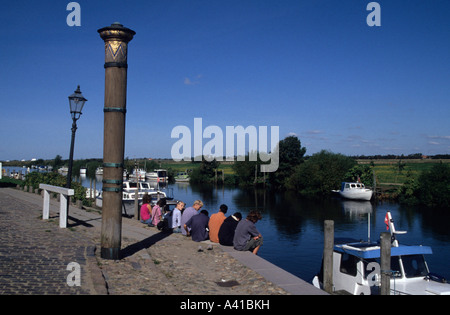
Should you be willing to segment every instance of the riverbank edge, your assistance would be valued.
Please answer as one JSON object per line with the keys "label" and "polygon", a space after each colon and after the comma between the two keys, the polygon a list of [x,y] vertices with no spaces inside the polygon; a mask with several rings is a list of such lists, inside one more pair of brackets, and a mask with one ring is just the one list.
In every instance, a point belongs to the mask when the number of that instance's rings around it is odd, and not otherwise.
{"label": "riverbank edge", "polygon": [[[318,289],[305,281],[274,265],[262,258],[247,252],[239,252],[230,247],[221,246],[215,243],[215,246],[225,253],[245,266],[251,269],[270,282],[284,290],[287,294],[302,295],[328,295],[323,291]],[[104,295],[109,294],[109,285],[107,281],[108,275],[104,273],[101,267],[101,258],[99,258],[98,247],[94,241],[94,245],[87,245],[85,254],[87,262],[89,275],[92,288],[96,295]],[[159,232],[155,228],[151,229],[144,227],[139,221],[126,218],[123,218],[122,225],[122,237],[127,239],[128,242],[139,242]],[[80,225],[87,224],[93,226],[97,232],[101,226],[101,216],[100,211],[92,208],[85,208],[81,209],[73,206],[69,208],[70,218],[76,220]],[[16,198],[30,202],[42,208],[43,197],[38,194],[25,192],[19,189],[9,188],[1,188],[6,190],[8,194]],[[55,199],[51,199],[50,211],[54,214],[59,211],[59,202]],[[84,229],[81,233],[89,232],[91,240],[96,237],[92,234],[92,230]],[[186,238],[184,241],[194,243]],[[210,244],[210,241],[204,242]]]}

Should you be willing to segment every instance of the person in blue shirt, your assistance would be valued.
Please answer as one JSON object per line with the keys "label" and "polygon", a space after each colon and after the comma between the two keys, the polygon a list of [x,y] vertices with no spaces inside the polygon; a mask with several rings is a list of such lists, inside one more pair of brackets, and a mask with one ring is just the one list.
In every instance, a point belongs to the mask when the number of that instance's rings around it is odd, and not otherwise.
{"label": "person in blue shirt", "polygon": [[182,229],[182,234],[186,236],[187,236],[187,232],[186,231],[183,227],[192,216],[197,215],[199,210],[203,207],[203,202],[200,200],[195,200],[192,207],[189,207],[184,210],[181,217],[181,223],[180,225]]}
{"label": "person in blue shirt", "polygon": [[200,242],[208,239],[209,237],[208,222],[209,224],[209,214],[207,210],[201,210],[199,214],[193,216],[184,224],[184,228],[187,234],[187,236],[191,235],[193,241]]}

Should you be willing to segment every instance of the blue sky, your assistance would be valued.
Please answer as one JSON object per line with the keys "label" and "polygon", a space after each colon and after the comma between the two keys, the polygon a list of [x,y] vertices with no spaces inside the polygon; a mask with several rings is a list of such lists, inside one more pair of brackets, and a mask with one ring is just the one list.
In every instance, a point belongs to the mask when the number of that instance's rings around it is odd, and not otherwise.
{"label": "blue sky", "polygon": [[279,0],[217,0],[77,1],[81,7],[81,27],[69,27],[66,22],[68,1],[59,0],[25,1],[3,1],[0,10],[0,25],[2,29],[0,87],[0,160],[41,158],[51,159],[58,155],[68,159],[71,131],[71,122],[67,98],[79,84],[84,95],[88,100],[78,125],[75,147],[75,158],[103,157],[104,45],[96,30],[118,21],[138,33],[129,45],[128,91],[126,125],[126,157],[170,158],[171,147],[178,140],[171,138],[171,130],[180,124],[193,129],[194,117],[203,118],[203,128],[214,124],[225,130],[226,126],[279,126],[281,139],[292,134],[297,135],[309,155],[324,149],[350,155],[397,154],[423,153],[428,154],[450,153],[450,0],[401,0],[377,1],[381,8],[381,27],[369,27],[366,22],[368,0]]}

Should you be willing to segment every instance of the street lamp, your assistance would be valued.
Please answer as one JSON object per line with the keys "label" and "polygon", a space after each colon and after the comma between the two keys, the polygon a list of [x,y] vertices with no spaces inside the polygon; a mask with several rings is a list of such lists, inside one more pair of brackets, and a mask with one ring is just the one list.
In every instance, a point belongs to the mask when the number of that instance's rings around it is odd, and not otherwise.
{"label": "street lamp", "polygon": [[78,85],[77,90],[73,94],[68,97],[69,99],[70,112],[73,120],[72,129],[71,145],[70,150],[69,165],[66,186],[66,188],[71,188],[71,183],[73,160],[74,143],[75,139],[75,133],[77,129],[76,121],[80,118],[84,104],[88,100],[83,97],[80,90],[80,86]]}

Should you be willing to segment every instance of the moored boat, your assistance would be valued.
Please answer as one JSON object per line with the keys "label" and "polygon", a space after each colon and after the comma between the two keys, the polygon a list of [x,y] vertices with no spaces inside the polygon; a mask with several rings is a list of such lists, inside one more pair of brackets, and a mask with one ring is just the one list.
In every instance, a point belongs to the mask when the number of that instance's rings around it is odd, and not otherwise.
{"label": "moored boat", "polygon": [[[419,245],[411,246],[400,244],[395,236],[407,233],[403,231],[396,231],[391,214],[387,212],[385,221],[392,235],[390,282],[391,295],[450,295],[450,286],[444,278],[430,272],[424,256],[433,254],[431,247]],[[379,294],[381,285],[380,254],[380,244],[373,242],[362,242],[354,240],[342,240],[336,239],[333,254],[333,291],[344,291],[356,295]],[[321,270],[312,282],[318,289],[323,287],[323,264]]]}
{"label": "moored boat", "polygon": [[[168,195],[163,191],[152,188],[150,186],[147,182],[139,182],[123,181],[122,198],[122,210],[126,216],[132,216],[129,214],[133,213],[134,205],[136,198],[136,193],[138,197],[138,202],[140,205],[145,194],[148,194],[150,197],[152,205],[155,205],[158,200],[164,198],[170,200],[174,198],[166,196]],[[103,203],[103,193],[101,190],[95,198],[95,203],[97,207],[102,207]]]}
{"label": "moored boat", "polygon": [[96,167],[95,175],[103,175],[103,167],[98,167],[97,169]]}
{"label": "moored boat", "polygon": [[175,181],[178,182],[189,182],[190,178],[187,172],[179,172],[175,177]]}
{"label": "moored boat", "polygon": [[160,182],[167,182],[168,180],[167,170],[165,169],[156,169],[152,172],[147,172],[146,175],[147,180],[155,181]]}
{"label": "moored boat", "polygon": [[128,175],[130,176],[129,177],[134,179],[137,180],[145,180],[146,178],[146,174],[145,170],[141,169],[134,169],[132,173]]}
{"label": "moored boat", "polygon": [[346,199],[355,200],[361,200],[368,201],[372,198],[373,192],[371,189],[367,189],[364,184],[357,182],[342,182],[340,190],[332,190],[332,192],[337,193],[342,197]]}

